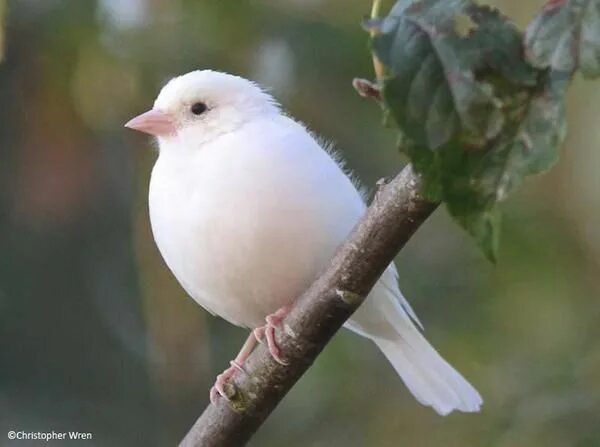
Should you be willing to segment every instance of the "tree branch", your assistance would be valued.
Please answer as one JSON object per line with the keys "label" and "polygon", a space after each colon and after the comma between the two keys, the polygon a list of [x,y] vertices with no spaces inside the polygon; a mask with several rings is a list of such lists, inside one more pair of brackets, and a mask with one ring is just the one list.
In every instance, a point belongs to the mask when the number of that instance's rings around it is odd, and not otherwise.
{"label": "tree branch", "polygon": [[264,346],[259,346],[244,364],[247,375],[237,373],[226,391],[231,400],[219,399],[216,406],[210,403],[179,446],[225,447],[242,446],[247,442],[295,383],[304,373],[336,332],[358,307],[395,256],[417,229],[438,206],[427,201],[419,194],[419,180],[409,164],[388,184],[382,185],[367,212],[357,225],[348,239],[338,250],[329,266],[302,296],[297,299],[283,323],[283,330],[277,332],[277,341],[289,365],[283,366],[274,361]]}

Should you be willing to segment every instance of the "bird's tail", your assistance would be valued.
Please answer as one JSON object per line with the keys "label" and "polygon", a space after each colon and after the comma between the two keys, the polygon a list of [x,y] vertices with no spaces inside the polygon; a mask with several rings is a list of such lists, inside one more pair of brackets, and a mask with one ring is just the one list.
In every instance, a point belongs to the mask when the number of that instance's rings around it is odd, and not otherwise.
{"label": "bird's tail", "polygon": [[374,341],[387,358],[415,398],[424,405],[431,406],[438,414],[445,415],[455,410],[466,412],[477,412],[482,404],[482,399],[478,392],[449,364],[445,361],[423,336],[415,324],[422,326],[411,307],[401,294],[397,284],[397,275],[395,266],[391,264],[374,288],[369,296],[346,323],[346,327]]}
{"label": "bird's tail", "polygon": [[455,410],[466,412],[475,412],[479,410],[482,403],[482,399],[478,392],[450,365],[443,359],[418,330],[409,319],[400,318],[398,324],[394,325],[398,333],[397,339],[370,337],[385,355],[417,400],[424,405],[430,406],[441,415],[445,415]]}

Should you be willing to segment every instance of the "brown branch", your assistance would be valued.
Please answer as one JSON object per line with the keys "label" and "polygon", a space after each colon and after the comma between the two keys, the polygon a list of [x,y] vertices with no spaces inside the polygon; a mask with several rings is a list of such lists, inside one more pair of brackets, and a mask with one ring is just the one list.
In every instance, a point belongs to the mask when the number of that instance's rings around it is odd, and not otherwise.
{"label": "brown branch", "polygon": [[418,179],[409,164],[388,185],[382,185],[367,212],[346,241],[338,250],[329,266],[303,295],[296,301],[277,335],[277,341],[289,364],[285,367],[273,361],[265,347],[259,345],[244,365],[247,375],[238,373],[227,390],[231,401],[220,399],[216,405],[209,405],[182,442],[180,446],[225,447],[242,446],[248,441],[291,388],[310,366],[331,338],[362,302],[385,269],[417,229],[438,206],[425,200],[419,193]]}

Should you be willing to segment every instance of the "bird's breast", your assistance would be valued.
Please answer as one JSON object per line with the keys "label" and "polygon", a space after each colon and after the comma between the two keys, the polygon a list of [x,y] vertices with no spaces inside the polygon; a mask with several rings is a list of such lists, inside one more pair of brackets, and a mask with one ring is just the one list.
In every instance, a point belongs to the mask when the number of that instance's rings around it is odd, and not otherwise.
{"label": "bird's breast", "polygon": [[160,156],[152,175],[149,200],[152,229],[157,245],[167,264],[187,292],[205,308],[235,324],[250,327],[259,326],[267,314],[288,303],[306,288],[329,259],[337,246],[346,235],[348,223],[338,223],[340,215],[326,197],[319,198],[317,182],[286,167],[286,161],[274,156],[233,157],[226,150],[212,157],[199,157],[182,164]]}

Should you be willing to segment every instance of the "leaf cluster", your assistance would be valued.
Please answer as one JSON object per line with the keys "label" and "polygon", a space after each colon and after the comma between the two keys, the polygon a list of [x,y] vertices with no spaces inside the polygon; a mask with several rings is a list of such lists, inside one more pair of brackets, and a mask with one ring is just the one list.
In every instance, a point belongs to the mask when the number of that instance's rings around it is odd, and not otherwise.
{"label": "leaf cluster", "polygon": [[500,222],[499,203],[518,187],[524,177],[547,170],[557,161],[559,148],[566,131],[564,104],[566,88],[575,73],[580,70],[587,78],[600,77],[600,0],[551,0],[532,21],[524,36],[510,20],[495,9],[469,0],[398,0],[386,17],[366,21],[365,25],[371,33],[372,52],[385,68],[385,74],[377,81],[386,121],[394,121],[400,131],[400,148],[407,154],[423,181],[423,192],[429,200],[444,202],[452,216],[475,238],[489,259],[495,260],[498,246]]}

